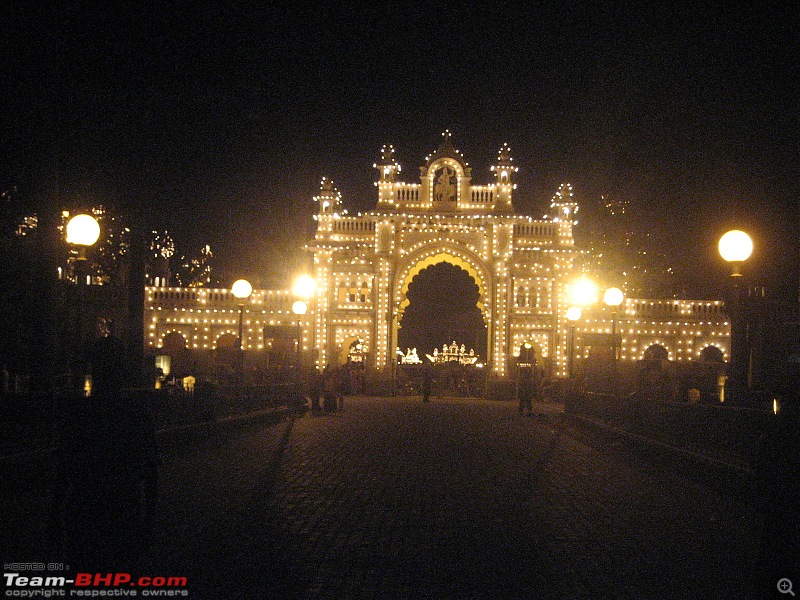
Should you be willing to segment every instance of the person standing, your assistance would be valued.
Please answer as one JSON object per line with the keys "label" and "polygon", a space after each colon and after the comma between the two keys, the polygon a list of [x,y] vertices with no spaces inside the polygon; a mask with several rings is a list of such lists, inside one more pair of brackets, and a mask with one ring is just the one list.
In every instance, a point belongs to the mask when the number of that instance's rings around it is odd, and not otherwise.
{"label": "person standing", "polygon": [[432,369],[430,366],[426,365],[423,370],[423,377],[422,388],[423,396],[422,401],[426,403],[430,401],[430,395],[431,397],[433,378],[432,373]]}

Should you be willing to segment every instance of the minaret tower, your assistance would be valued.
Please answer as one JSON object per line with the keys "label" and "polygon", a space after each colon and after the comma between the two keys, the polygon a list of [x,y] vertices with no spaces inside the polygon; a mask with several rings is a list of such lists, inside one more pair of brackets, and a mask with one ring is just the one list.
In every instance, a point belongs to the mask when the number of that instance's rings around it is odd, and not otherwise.
{"label": "minaret tower", "polygon": [[572,229],[577,222],[578,203],[573,198],[572,184],[566,183],[562,183],[559,188],[551,203],[551,215],[554,221],[559,222],[559,241],[560,245],[569,246],[574,246],[574,241]]}
{"label": "minaret tower", "polygon": [[314,197],[314,201],[318,203],[318,211],[320,215],[324,214],[329,215],[338,213],[341,207],[341,194],[333,185],[333,181],[323,176],[321,182],[319,195]]}
{"label": "minaret tower", "polygon": [[512,192],[517,186],[512,181],[512,176],[518,171],[518,167],[513,165],[513,161],[508,144],[504,144],[502,148],[498,151],[498,155],[496,163],[490,167],[495,174],[495,180],[496,192],[494,206],[495,211],[500,212],[513,212],[512,197]]}
{"label": "minaret tower", "polygon": [[379,172],[379,179],[375,184],[378,188],[378,207],[383,208],[396,207],[395,198],[396,195],[395,186],[397,175],[401,169],[400,165],[394,160],[394,150],[392,145],[387,146],[383,145],[381,152],[381,160],[373,165]]}

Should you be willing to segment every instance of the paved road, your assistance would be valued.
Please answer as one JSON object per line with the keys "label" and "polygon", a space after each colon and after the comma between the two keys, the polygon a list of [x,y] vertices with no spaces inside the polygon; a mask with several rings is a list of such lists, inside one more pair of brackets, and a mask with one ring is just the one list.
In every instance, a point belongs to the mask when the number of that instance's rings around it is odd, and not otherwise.
{"label": "paved road", "polygon": [[[140,575],[187,575],[192,599],[278,598],[744,598],[750,563],[760,536],[761,520],[744,502],[671,468],[661,460],[655,464],[608,441],[562,426],[559,414],[519,416],[512,404],[468,399],[437,399],[427,405],[416,399],[349,398],[344,413],[310,416],[274,425],[252,420],[192,431],[164,446],[160,514],[152,550],[138,567]],[[4,502],[4,511],[22,511],[23,520],[3,517],[15,527],[14,560],[36,558],[37,514],[44,502]],[[20,474],[28,483],[38,481],[35,473]]]}

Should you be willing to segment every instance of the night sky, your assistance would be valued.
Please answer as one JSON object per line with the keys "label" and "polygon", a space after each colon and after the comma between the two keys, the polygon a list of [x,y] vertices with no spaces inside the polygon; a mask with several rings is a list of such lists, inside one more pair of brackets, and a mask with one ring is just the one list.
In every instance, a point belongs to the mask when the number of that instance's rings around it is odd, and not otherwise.
{"label": "night sky", "polygon": [[13,1],[3,7],[2,187],[17,186],[19,199],[35,209],[52,197],[54,173],[59,173],[64,195],[121,208],[141,206],[150,226],[171,228],[179,249],[210,242],[218,258],[224,285],[239,276],[268,280],[296,264],[297,249],[312,231],[313,202],[321,176],[332,177],[351,212],[373,209],[376,199],[374,163],[383,144],[393,144],[405,181],[418,182],[418,169],[447,128],[473,169],[473,184],[490,183],[489,168],[502,144],[507,141],[520,168],[514,206],[519,213],[541,217],[561,182],[570,181],[580,203],[592,203],[603,193],[646,209],[689,288],[700,289],[725,269],[714,248],[719,235],[732,226],[749,230],[757,243],[749,273],[770,283],[797,290],[798,253],[797,3],[788,2],[714,8],[609,4],[593,8],[562,2],[530,7],[512,3],[460,6],[443,3],[297,4],[275,7],[260,3],[167,3],[157,10],[132,4],[92,9],[63,2],[60,8]]}

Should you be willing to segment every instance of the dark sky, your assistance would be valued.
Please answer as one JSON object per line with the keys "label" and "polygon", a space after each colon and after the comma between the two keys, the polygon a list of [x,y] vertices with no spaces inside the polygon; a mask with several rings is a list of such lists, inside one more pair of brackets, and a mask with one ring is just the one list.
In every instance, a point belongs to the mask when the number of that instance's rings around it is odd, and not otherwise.
{"label": "dark sky", "polygon": [[4,73],[2,186],[18,185],[21,197],[35,204],[48,196],[59,154],[63,192],[120,207],[141,206],[151,224],[171,227],[179,247],[211,243],[226,277],[258,278],[283,271],[311,225],[312,200],[322,175],[332,177],[351,211],[373,209],[376,198],[373,165],[383,144],[393,144],[406,181],[418,181],[418,169],[446,127],[473,168],[473,183],[490,183],[489,167],[502,143],[509,142],[520,170],[515,204],[518,212],[541,216],[561,181],[571,181],[579,202],[591,203],[602,193],[629,200],[652,215],[652,225],[686,277],[703,281],[723,268],[714,248],[717,237],[732,225],[750,230],[757,244],[750,270],[771,281],[796,278],[798,257],[797,3],[757,3],[745,7],[659,6],[596,3],[594,8],[563,2],[527,6],[512,3],[460,6],[443,3],[297,4],[275,7],[262,3],[166,3],[156,10],[134,4],[97,8],[67,2],[57,9],[14,0],[3,8],[2,63]]}

